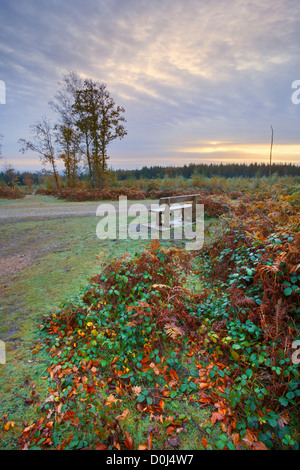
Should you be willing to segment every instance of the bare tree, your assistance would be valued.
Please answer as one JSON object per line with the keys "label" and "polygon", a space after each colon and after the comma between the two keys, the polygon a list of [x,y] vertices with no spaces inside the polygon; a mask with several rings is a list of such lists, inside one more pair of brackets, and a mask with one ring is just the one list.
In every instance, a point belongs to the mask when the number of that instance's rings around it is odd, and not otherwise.
{"label": "bare tree", "polygon": [[73,127],[75,124],[75,120],[73,110],[73,105],[76,99],[77,93],[83,86],[83,81],[77,73],[72,71],[63,76],[63,81],[58,83],[61,87],[54,97],[54,100],[50,101],[49,104],[53,111],[57,113],[60,120],[60,124],[70,127]]}
{"label": "bare tree", "polygon": [[49,119],[45,115],[42,119],[35,124],[31,125],[30,127],[32,134],[32,140],[20,139],[19,138],[18,142],[21,146],[20,151],[24,153],[29,150],[38,153],[41,159],[43,164],[50,164],[52,168],[55,180],[56,185],[59,189],[59,179],[57,170],[56,165],[56,153],[54,145],[54,135],[53,133],[54,129]]}

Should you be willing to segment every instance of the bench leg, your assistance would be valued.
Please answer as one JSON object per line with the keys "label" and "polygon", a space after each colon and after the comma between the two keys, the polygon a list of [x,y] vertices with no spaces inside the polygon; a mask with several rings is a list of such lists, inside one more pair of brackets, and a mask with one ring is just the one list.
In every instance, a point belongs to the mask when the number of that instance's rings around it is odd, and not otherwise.
{"label": "bench leg", "polygon": [[162,212],[158,212],[156,215],[156,223],[158,227],[161,227],[162,223]]}

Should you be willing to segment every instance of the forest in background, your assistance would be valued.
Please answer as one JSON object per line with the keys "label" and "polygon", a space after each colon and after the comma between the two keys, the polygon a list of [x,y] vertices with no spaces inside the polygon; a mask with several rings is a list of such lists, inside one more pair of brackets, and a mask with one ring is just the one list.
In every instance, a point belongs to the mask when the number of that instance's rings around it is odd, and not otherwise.
{"label": "forest in background", "polygon": [[273,164],[270,171],[270,165],[253,163],[248,165],[240,163],[229,164],[192,164],[181,166],[153,166],[132,170],[119,169],[115,170],[105,170],[105,176],[95,189],[91,186],[89,176],[86,172],[82,171],[78,176],[75,187],[70,187],[66,174],[58,175],[59,186],[58,190],[53,173],[48,171],[26,172],[19,172],[10,167],[0,173],[0,197],[19,198],[36,191],[69,199],[79,198],[83,200],[102,198],[100,193],[104,191],[109,198],[109,190],[117,190],[118,194],[126,189],[131,191],[133,198],[162,197],[170,192],[176,193],[184,191],[204,190],[209,192],[242,191],[247,188],[268,185],[280,181],[284,184],[294,186],[299,184],[300,178],[300,166],[292,164]]}

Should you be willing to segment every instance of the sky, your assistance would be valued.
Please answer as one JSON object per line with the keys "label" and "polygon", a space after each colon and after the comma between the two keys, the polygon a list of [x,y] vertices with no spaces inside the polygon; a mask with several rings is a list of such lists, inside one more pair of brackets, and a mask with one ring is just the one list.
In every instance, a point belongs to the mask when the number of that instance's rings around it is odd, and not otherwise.
{"label": "sky", "polygon": [[125,107],[127,136],[122,140],[114,141],[109,148],[109,165],[113,168],[133,169],[151,165],[176,166],[192,163],[235,163],[269,162],[271,126],[274,130],[273,163],[300,163],[300,100],[291,98],[298,92],[291,85],[300,78],[300,0],[113,0],[0,0],[0,133],[4,136],[2,140],[2,170],[5,163],[20,171],[37,171],[42,169],[39,156],[29,151],[23,155],[20,151],[19,138],[30,139],[30,126],[46,115],[53,122],[58,119],[48,104],[60,88],[63,76],[73,70],[83,78],[90,78],[106,85],[116,104]]}

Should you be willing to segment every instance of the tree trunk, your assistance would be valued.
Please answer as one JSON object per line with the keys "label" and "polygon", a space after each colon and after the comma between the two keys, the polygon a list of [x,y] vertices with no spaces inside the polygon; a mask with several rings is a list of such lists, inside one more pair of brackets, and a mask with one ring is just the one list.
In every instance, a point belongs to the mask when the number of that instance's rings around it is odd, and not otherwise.
{"label": "tree trunk", "polygon": [[54,159],[52,159],[52,165],[54,174],[54,178],[56,183],[57,188],[60,189],[59,181],[58,176],[55,165]]}
{"label": "tree trunk", "polygon": [[95,187],[93,177],[93,173],[91,164],[91,160],[90,156],[89,147],[88,136],[86,132],[86,153],[88,165],[89,171],[89,175],[91,183],[93,188]]}

